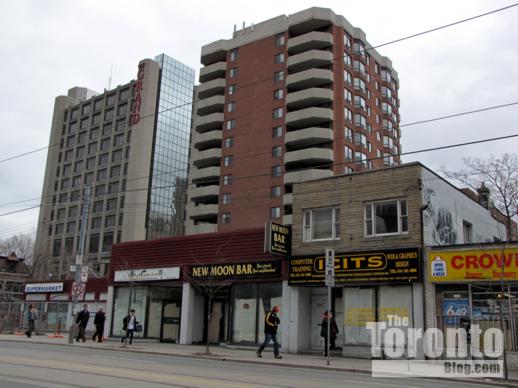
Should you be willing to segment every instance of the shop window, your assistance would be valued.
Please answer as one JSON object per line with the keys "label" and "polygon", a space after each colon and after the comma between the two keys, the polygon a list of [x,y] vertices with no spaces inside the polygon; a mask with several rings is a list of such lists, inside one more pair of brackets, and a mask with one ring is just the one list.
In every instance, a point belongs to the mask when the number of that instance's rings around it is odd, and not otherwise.
{"label": "shop window", "polygon": [[394,200],[388,201],[365,204],[365,236],[371,236],[407,233],[408,231],[408,225],[407,206],[405,200]]}
{"label": "shop window", "polygon": [[[264,330],[264,315],[275,306],[279,306],[282,312],[282,287],[281,283],[264,283],[260,284],[239,284],[234,286],[232,328],[232,343],[254,343],[262,341]],[[278,335],[278,339],[282,336],[281,331],[279,326]]]}
{"label": "shop window", "polygon": [[303,224],[304,231],[303,242],[326,240],[340,239],[340,208],[321,208],[319,209],[304,210],[304,226]]}

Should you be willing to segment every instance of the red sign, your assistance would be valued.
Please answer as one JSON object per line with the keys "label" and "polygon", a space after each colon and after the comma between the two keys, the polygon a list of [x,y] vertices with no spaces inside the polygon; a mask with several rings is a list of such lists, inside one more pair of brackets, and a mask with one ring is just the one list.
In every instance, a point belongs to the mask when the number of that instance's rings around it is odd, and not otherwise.
{"label": "red sign", "polygon": [[141,92],[143,88],[144,71],[145,63],[141,63],[138,67],[137,80],[133,86],[134,92],[134,100],[132,109],[132,113],[130,119],[130,125],[135,125],[140,121],[141,99]]}

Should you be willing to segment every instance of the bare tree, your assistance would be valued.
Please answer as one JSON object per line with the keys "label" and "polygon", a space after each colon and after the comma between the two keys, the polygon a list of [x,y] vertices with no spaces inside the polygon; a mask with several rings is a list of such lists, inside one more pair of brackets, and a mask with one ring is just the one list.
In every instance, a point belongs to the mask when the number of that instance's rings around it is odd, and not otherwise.
{"label": "bare tree", "polygon": [[15,252],[18,257],[25,259],[25,263],[30,269],[33,265],[34,251],[34,238],[32,234],[17,234],[5,239],[0,241],[0,254],[7,256],[12,252]]}
{"label": "bare tree", "polygon": [[212,316],[214,300],[218,292],[223,288],[230,284],[232,282],[223,280],[217,274],[214,270],[215,266],[223,264],[225,260],[219,261],[217,260],[220,255],[221,250],[233,240],[233,236],[232,236],[219,246],[215,253],[213,259],[215,259],[208,264],[206,260],[197,260],[191,253],[193,267],[199,267],[199,271],[202,272],[201,276],[193,276],[192,272],[189,275],[191,284],[203,294],[207,299],[207,313],[206,318],[207,322],[206,329],[206,347],[205,354],[210,356],[210,329],[209,331]]}
{"label": "bare tree", "polygon": [[506,241],[511,240],[513,235],[513,223],[512,218],[516,219],[518,214],[518,155],[505,153],[499,158],[492,155],[486,161],[478,158],[464,158],[463,161],[468,169],[456,172],[452,172],[442,169],[442,171],[447,177],[458,181],[476,191],[482,186],[486,186],[491,191],[491,204],[487,204],[493,207],[499,211],[505,216],[506,230]]}

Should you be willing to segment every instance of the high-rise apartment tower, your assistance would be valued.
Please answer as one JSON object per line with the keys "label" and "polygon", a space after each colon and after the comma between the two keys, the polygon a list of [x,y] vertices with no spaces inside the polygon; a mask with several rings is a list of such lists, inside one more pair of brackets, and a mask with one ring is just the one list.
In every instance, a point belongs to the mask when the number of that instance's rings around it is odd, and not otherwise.
{"label": "high-rise apartment tower", "polygon": [[329,9],[312,8],[287,16],[281,16],[235,31],[231,39],[217,41],[202,47],[200,81],[194,106],[186,228],[186,234],[231,230],[262,225],[269,219],[291,225],[292,183],[355,171],[399,164],[400,140],[399,120],[398,77],[389,59],[382,56],[370,46],[363,31]]}

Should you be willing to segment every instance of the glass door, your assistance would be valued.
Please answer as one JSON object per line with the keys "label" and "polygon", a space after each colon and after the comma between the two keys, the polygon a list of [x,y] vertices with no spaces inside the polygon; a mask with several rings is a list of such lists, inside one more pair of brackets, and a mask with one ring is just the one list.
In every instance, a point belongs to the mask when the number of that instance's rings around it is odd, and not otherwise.
{"label": "glass door", "polygon": [[170,301],[163,301],[161,331],[160,340],[161,342],[178,343],[179,339],[180,329],[180,325],[181,303],[178,301]]}

